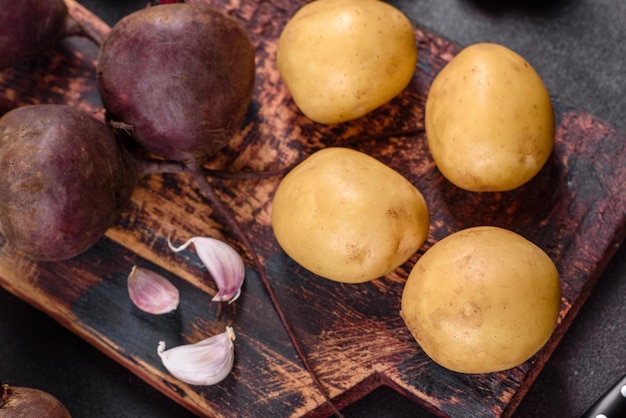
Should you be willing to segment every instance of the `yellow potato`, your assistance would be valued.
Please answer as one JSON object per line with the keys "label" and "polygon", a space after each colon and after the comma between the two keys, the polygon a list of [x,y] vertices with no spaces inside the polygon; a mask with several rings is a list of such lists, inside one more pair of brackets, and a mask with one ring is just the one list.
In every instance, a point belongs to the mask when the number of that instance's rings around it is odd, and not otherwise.
{"label": "yellow potato", "polygon": [[277,54],[278,69],[296,104],[305,115],[318,123],[331,124],[342,122],[360,117],[388,102],[406,87],[414,74],[417,57],[417,49],[412,24],[402,12],[387,3],[377,0],[317,0],[303,6],[289,21],[280,36]]}
{"label": "yellow potato", "polygon": [[467,47],[445,66],[436,77],[428,94],[425,110],[425,126],[427,139],[431,154],[438,168],[447,179],[460,188],[471,191],[507,191],[519,187],[537,174],[547,161],[552,151],[555,133],[554,113],[549,95],[540,77],[527,61],[506,47],[497,44],[481,43]]}
{"label": "yellow potato", "polygon": [[429,226],[429,214],[423,196],[407,179],[389,167],[364,153],[345,148],[327,148],[311,155],[284,177],[276,191],[273,202],[272,223],[277,240],[286,253],[306,269],[324,278],[347,283],[360,283],[378,278],[390,272],[402,264],[417,251],[426,239]]}
{"label": "yellow potato", "polygon": [[401,315],[406,325],[425,353],[440,365],[454,371],[466,373],[485,373],[499,371],[515,367],[530,358],[547,342],[555,327],[560,308],[560,285],[558,273],[549,256],[534,244],[514,232],[495,227],[484,226],[461,230],[436,243],[416,263],[405,285],[401,305]]}

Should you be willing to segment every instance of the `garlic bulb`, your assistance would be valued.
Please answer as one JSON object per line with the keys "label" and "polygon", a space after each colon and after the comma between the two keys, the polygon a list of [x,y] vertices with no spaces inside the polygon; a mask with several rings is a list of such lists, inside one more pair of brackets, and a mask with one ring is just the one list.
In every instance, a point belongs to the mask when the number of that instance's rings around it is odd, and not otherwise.
{"label": "garlic bulb", "polygon": [[231,326],[227,326],[224,332],[192,344],[180,346],[165,350],[165,341],[159,341],[157,352],[160,357],[165,368],[175,377],[186,383],[194,385],[212,385],[221,382],[230,372],[234,363],[234,346],[235,334]]}
{"label": "garlic bulb", "polygon": [[145,312],[153,314],[161,314],[170,312],[176,309],[179,303],[179,291],[171,282],[161,275],[153,271],[140,267],[134,266],[131,271],[128,277],[127,282],[129,296],[136,307]]}
{"label": "garlic bulb", "polygon": [[222,241],[208,237],[193,237],[179,247],[174,247],[168,237],[168,245],[174,252],[179,252],[187,248],[190,244],[194,244],[196,252],[213,278],[218,287],[218,291],[212,300],[220,302],[225,301],[232,303],[239,297],[243,283],[245,274],[245,267],[241,257],[234,248]]}

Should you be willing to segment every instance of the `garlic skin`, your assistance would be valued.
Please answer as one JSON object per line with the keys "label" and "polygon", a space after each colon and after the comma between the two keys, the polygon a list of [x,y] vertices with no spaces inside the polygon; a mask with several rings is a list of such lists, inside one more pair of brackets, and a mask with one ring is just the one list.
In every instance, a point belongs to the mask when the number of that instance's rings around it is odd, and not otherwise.
{"label": "garlic skin", "polygon": [[129,297],[136,307],[145,312],[153,314],[162,314],[170,312],[176,309],[179,304],[179,291],[171,282],[161,275],[151,270],[143,268],[134,265],[127,279]]}
{"label": "garlic skin", "polygon": [[211,275],[218,287],[218,291],[211,301],[222,302],[227,301],[229,304],[235,301],[240,296],[245,274],[245,266],[241,257],[236,250],[226,243],[217,239],[206,237],[193,237],[179,247],[175,247],[168,238],[168,245],[173,251],[178,252],[185,250],[189,245],[194,244],[196,252]]}
{"label": "garlic skin", "polygon": [[224,332],[192,344],[184,345],[165,350],[165,341],[159,341],[157,352],[160,357],[165,368],[175,377],[188,384],[205,386],[217,384],[227,377],[232,369],[234,362],[234,346],[235,334],[232,327],[228,326]]}

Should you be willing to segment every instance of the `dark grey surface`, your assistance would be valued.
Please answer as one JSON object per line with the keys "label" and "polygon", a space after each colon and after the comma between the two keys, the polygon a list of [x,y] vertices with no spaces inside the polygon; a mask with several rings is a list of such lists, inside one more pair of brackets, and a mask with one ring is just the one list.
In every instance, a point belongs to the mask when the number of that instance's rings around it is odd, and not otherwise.
{"label": "dark grey surface", "polygon": [[[392,4],[405,11],[415,24],[462,45],[485,41],[501,43],[519,52],[537,69],[552,94],[566,100],[608,122],[622,131],[626,131],[626,73],[626,2],[622,0],[487,1],[471,0],[392,0]],[[85,342],[60,326],[45,315],[0,289],[0,379],[17,385],[37,387],[56,395],[76,417],[152,418],[193,416]],[[618,252],[578,316],[517,411],[515,417],[578,417],[606,389],[626,372],[626,245]],[[346,417],[385,417],[392,418],[429,416],[419,406],[386,388],[382,388],[344,410]],[[131,11],[144,6],[148,0],[79,0],[83,4],[111,25]]]}

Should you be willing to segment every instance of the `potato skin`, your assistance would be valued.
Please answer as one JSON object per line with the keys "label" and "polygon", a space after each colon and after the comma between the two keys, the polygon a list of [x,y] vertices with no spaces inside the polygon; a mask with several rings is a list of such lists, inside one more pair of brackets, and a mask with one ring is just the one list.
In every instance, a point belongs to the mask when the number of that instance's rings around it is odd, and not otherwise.
{"label": "potato skin", "polygon": [[272,220],[275,236],[285,252],[306,269],[328,279],[349,283],[361,283],[381,277],[399,266],[415,253],[424,242],[428,232],[429,216],[425,200],[419,191],[401,175],[381,162],[361,152],[344,148],[327,148],[313,154],[287,174],[278,187],[273,200]]}
{"label": "potato skin", "polygon": [[386,103],[400,93],[409,83],[414,73],[417,57],[417,49],[412,24],[404,14],[389,4],[378,0],[317,0],[303,6],[286,25],[280,36],[277,55],[277,66],[297,106],[309,118],[322,124],[332,124],[358,118]]}
{"label": "potato skin", "polygon": [[469,191],[506,191],[515,189],[528,181],[537,174],[547,161],[552,151],[555,133],[554,111],[549,95],[540,77],[527,61],[506,47],[496,44],[482,43],[471,45],[463,50],[439,72],[431,86],[425,106],[425,129],[430,152],[441,173],[456,186]]}
{"label": "potato skin", "polygon": [[534,244],[512,231],[492,226],[480,226],[459,231],[437,242],[416,263],[405,285],[401,305],[401,315],[407,327],[426,354],[443,367],[462,373],[485,373],[505,370],[519,365],[535,354],[547,341],[555,328],[560,308],[560,284],[558,272],[548,255]]}

